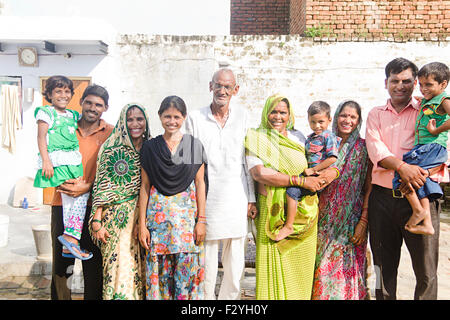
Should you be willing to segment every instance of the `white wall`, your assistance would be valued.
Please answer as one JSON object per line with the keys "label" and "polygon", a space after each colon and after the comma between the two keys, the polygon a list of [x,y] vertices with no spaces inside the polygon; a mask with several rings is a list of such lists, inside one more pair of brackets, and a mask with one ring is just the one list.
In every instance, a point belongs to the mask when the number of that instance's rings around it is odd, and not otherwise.
{"label": "white wall", "polygon": [[[403,56],[415,62],[419,67],[428,62],[441,61],[450,65],[449,43],[416,42],[406,43],[381,42],[377,43],[317,43],[300,37],[284,36],[194,36],[120,35],[116,42],[110,43],[110,52],[107,57],[91,56],[75,56],[69,61],[60,56],[45,56],[40,58],[39,68],[22,68],[17,66],[17,56],[5,56],[0,54],[0,75],[22,75],[24,80],[24,87],[37,87],[39,75],[64,74],[70,76],[91,76],[94,82],[106,87],[110,93],[110,109],[103,115],[107,121],[114,124],[124,104],[135,101],[144,104],[149,112],[152,134],[156,135],[162,132],[157,112],[162,99],[168,95],[177,94],[186,101],[189,111],[207,105],[211,99],[208,83],[221,62],[227,62],[237,75],[241,87],[238,96],[233,99],[244,108],[250,111],[255,125],[259,123],[261,110],[267,97],[276,92],[284,93],[292,102],[296,115],[296,127],[306,134],[310,132],[306,119],[306,109],[313,100],[326,100],[334,109],[341,100],[353,98],[363,106],[363,119],[373,106],[384,104],[388,96],[384,86],[384,65],[395,57]],[[37,89],[33,105],[24,104],[24,129],[17,132],[18,143],[16,155],[10,155],[5,149],[0,149],[0,162],[2,182],[0,186],[0,203],[6,203],[17,180],[24,176],[34,176],[37,151],[36,140],[36,128],[33,117],[33,110],[42,99]]]}

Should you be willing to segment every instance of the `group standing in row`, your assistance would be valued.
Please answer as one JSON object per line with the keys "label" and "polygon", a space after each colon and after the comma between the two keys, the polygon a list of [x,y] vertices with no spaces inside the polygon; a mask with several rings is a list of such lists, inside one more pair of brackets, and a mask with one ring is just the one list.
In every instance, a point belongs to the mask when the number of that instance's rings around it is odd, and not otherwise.
{"label": "group standing in row", "polygon": [[[258,128],[250,128],[247,113],[231,102],[240,89],[231,70],[222,68],[214,74],[209,86],[212,96],[212,104],[188,114],[184,100],[174,95],[164,99],[158,112],[165,133],[151,139],[148,114],[142,105],[132,103],[125,106],[114,128],[100,118],[108,108],[108,92],[98,85],[88,86],[81,99],[82,115],[65,109],[74,92],[70,80],[61,76],[50,77],[44,93],[52,105],[39,108],[36,112],[41,169],[36,176],[36,187],[58,186],[52,206],[53,265],[51,293],[53,299],[71,299],[67,284],[72,273],[74,258],[82,259],[86,299],[215,299],[219,247],[224,273],[217,299],[240,299],[240,280],[244,271],[248,217],[256,220],[256,299],[367,299],[366,268],[367,232],[369,232],[375,270],[380,286],[376,288],[376,299],[395,299],[397,271],[401,245],[404,238],[410,252],[417,280],[415,299],[437,299],[437,260],[439,233],[439,197],[443,194],[436,181],[445,181],[447,155],[446,148],[450,101],[445,91],[450,74],[445,64],[435,63],[425,65],[419,72],[413,62],[397,57],[386,66],[386,87],[390,96],[386,105],[372,109],[367,118],[366,140],[359,137],[362,121],[360,104],[352,100],[342,101],[332,119],[329,105],[323,101],[315,101],[308,110],[308,120],[313,133],[307,137],[294,128],[295,118],[292,105],[287,97],[277,94],[267,98]],[[418,74],[423,103],[412,96]],[[403,157],[413,146],[415,133],[417,147]]]}

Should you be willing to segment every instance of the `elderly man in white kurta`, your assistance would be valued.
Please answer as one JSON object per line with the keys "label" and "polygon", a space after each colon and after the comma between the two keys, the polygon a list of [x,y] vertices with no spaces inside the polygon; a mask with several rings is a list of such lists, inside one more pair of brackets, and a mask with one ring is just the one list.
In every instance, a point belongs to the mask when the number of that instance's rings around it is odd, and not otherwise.
{"label": "elderly man in white kurta", "polygon": [[248,118],[244,109],[230,103],[232,96],[236,95],[239,89],[232,71],[228,69],[221,69],[214,74],[209,86],[213,96],[213,102],[208,106],[190,113],[186,121],[186,131],[201,141],[205,149],[208,159],[208,171],[209,187],[205,211],[207,227],[205,242],[205,299],[215,299],[215,289],[218,267],[218,252],[220,243],[222,243],[222,262],[224,274],[218,297],[221,300],[240,299],[240,280],[245,267],[245,245],[247,233],[247,215],[254,217],[257,213],[255,203],[254,185],[245,163],[244,139],[248,128]]}

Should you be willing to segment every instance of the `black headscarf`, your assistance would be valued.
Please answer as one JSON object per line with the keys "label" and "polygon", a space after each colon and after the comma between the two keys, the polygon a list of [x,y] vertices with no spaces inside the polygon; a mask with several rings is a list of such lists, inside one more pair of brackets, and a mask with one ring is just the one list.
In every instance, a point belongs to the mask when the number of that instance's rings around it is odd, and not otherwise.
{"label": "black headscarf", "polygon": [[206,194],[208,190],[207,165],[207,157],[203,145],[199,140],[188,134],[184,134],[179,144],[174,155],[172,155],[162,135],[160,135],[153,139],[145,141],[141,149],[141,164],[148,176],[152,185],[161,193],[167,196],[171,196],[177,194],[186,190],[192,182],[203,163],[205,164],[205,174]]}

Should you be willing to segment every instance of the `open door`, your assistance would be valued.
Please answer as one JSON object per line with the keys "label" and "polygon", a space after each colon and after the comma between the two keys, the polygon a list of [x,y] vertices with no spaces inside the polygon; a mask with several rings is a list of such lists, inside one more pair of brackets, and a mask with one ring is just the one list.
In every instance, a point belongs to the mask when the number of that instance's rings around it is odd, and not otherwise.
{"label": "open door", "polygon": [[[81,113],[81,109],[80,100],[86,88],[90,85],[91,81],[91,77],[67,77],[73,81],[74,89],[74,94],[68,106],[68,109],[72,109]],[[43,193],[43,204],[51,205],[55,191],[55,188],[44,188]],[[42,93],[45,87],[46,81],[49,77],[40,77],[40,89]],[[42,105],[50,105],[51,103],[45,99],[44,95],[42,100]]]}

